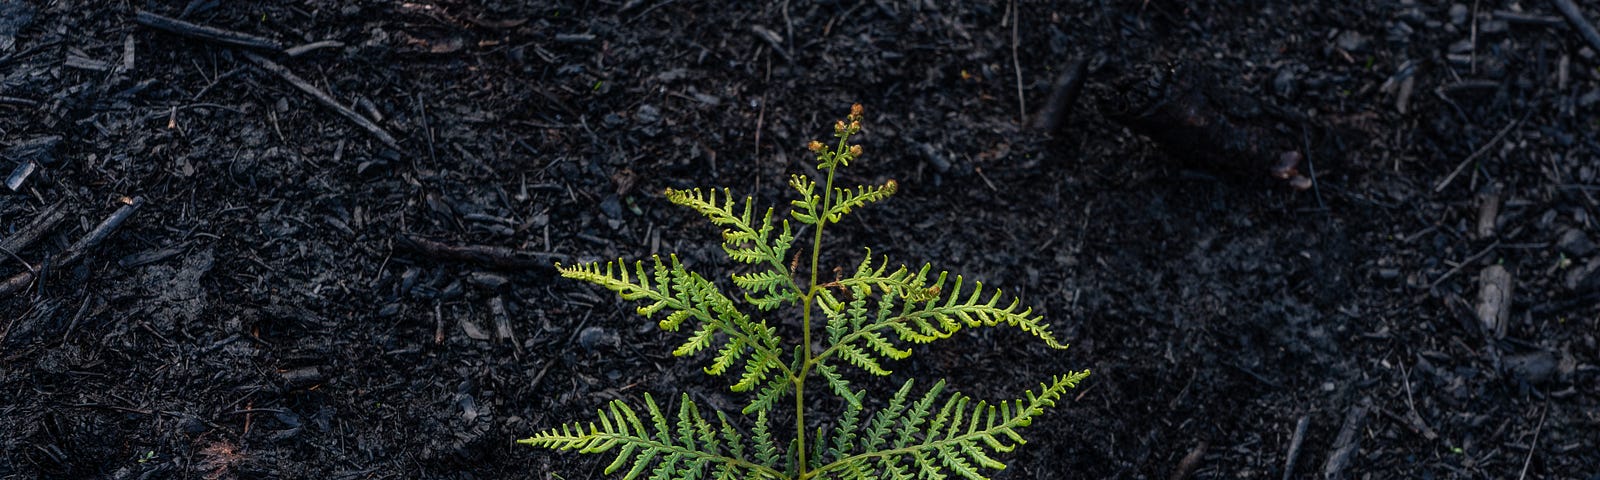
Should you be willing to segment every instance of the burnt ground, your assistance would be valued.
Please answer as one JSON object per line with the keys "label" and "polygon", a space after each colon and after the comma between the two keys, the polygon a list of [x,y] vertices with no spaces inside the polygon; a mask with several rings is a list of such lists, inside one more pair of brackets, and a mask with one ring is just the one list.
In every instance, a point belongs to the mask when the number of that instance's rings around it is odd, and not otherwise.
{"label": "burnt ground", "polygon": [[[1313,478],[1333,466],[1343,478],[1594,478],[1600,471],[1600,253],[1596,252],[1600,157],[1600,59],[1550,2],[1238,1],[1008,2],[616,2],[48,2],[1,0],[0,7],[0,174],[34,162],[18,190],[0,189],[0,240],[63,211],[39,240],[2,255],[0,277],[41,270],[44,279],[0,300],[0,478],[597,478],[604,459],[518,447],[512,440],[589,415],[606,400],[685,391],[726,410],[737,403],[693,361],[671,359],[672,340],[602,290],[560,279],[544,264],[674,252],[703,273],[726,271],[714,230],[658,195],[665,187],[726,186],[771,203],[786,202],[785,175],[812,169],[805,147],[856,101],[867,106],[863,160],[844,172],[848,183],[899,181],[901,193],[832,229],[827,265],[855,265],[866,246],[898,263],[930,263],[1001,288],[1041,311],[1074,347],[1050,352],[1013,330],[980,331],[930,349],[898,370],[987,398],[1011,398],[1055,372],[1094,369],[1074,398],[1025,432],[1031,440],[995,478],[1167,478],[1183,467],[1195,478]],[[1100,76],[1178,61],[1214,72],[1213,88],[1307,117],[1314,131],[1339,132],[1334,155],[1318,154],[1315,191],[1250,180],[1257,170],[1183,161],[1100,112],[1117,94]],[[395,136],[395,149],[244,56],[253,49],[175,36],[134,23],[139,8],[292,46],[331,39],[343,44],[294,56],[254,49]],[[1082,58],[1094,74],[1063,128],[1053,134],[1024,127],[1063,70]],[[525,262],[497,266],[407,246],[411,237],[452,245],[514,248]],[[1485,327],[1478,313],[1486,271],[1508,272],[1511,297],[1499,328]],[[143,205],[104,241],[69,260],[73,243],[135,196]],[[1306,425],[1291,476],[1283,472],[1301,420]],[[1277,124],[1274,135],[1309,139]]]}

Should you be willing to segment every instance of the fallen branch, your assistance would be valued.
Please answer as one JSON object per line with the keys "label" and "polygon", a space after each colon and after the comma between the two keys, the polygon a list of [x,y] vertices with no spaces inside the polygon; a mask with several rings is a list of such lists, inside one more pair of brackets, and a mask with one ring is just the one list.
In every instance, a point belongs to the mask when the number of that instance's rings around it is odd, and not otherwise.
{"label": "fallen branch", "polygon": [[1045,107],[1038,112],[1034,122],[1034,128],[1041,133],[1050,134],[1056,133],[1067,121],[1072,108],[1081,92],[1087,76],[1087,69],[1088,59],[1084,58],[1073,62],[1058,78],[1053,86],[1052,93]]}
{"label": "fallen branch", "polygon": [[1541,415],[1534,433],[1534,439],[1530,447],[1517,480],[1524,480],[1527,476],[1528,470],[1532,459],[1537,449],[1543,424],[1549,409],[1548,404],[1541,412]]}
{"label": "fallen branch", "polygon": [[227,45],[267,50],[283,50],[282,45],[275,41],[262,37],[209,26],[200,25],[138,9],[135,18],[135,22],[144,26],[191,38],[199,39]]}
{"label": "fallen branch", "polygon": [[[1100,97],[1101,108],[1109,118],[1158,143],[1175,158],[1208,170],[1233,174],[1248,181],[1274,180],[1285,183],[1297,190],[1307,190],[1313,186],[1312,180],[1299,172],[1308,153],[1300,151],[1307,135],[1291,136],[1283,126],[1304,125],[1311,120],[1293,111],[1281,109],[1260,101],[1220,80],[1216,73],[1196,64],[1180,63],[1171,65],[1139,65],[1109,82],[1111,91]],[[1321,158],[1335,158],[1330,154]]]}
{"label": "fallen branch", "polygon": [[1184,480],[1190,477],[1199,465],[1208,446],[1207,442],[1203,440],[1184,457],[1180,461],[1178,465],[1170,476],[1169,480]]}
{"label": "fallen branch", "polygon": [[390,148],[398,150],[397,141],[387,132],[367,118],[345,107],[326,93],[293,73],[286,68],[262,56],[249,52],[243,52],[244,56],[257,65],[270,72],[277,75],[298,89],[310,95],[320,103],[352,121]]}
{"label": "fallen branch", "polygon": [[[75,263],[112,233],[125,221],[135,213],[144,202],[143,197],[136,197],[110,215],[93,229],[66,249],[55,264],[59,267],[69,266]],[[0,285],[0,297],[7,296],[23,289],[36,278],[37,273],[32,271],[25,271],[12,276]]]}
{"label": "fallen branch", "polygon": [[1344,478],[1345,471],[1359,450],[1360,434],[1368,412],[1368,403],[1364,401],[1360,404],[1351,406],[1347,412],[1343,423],[1332,446],[1332,451],[1326,461],[1323,478],[1330,480],[1340,480]]}
{"label": "fallen branch", "polygon": [[52,229],[66,218],[67,212],[64,201],[58,201],[47,209],[30,223],[14,234],[0,241],[0,250],[15,252],[25,249],[45,233]]}
{"label": "fallen branch", "polygon": [[1527,117],[1527,113],[1524,116],[1509,124],[1496,134],[1493,138],[1471,154],[1465,159],[1448,175],[1435,186],[1434,192],[1440,192],[1445,188],[1474,160],[1486,153],[1492,147],[1496,145],[1512,130],[1521,124]]}
{"label": "fallen branch", "polygon": [[1597,32],[1596,28],[1585,19],[1579,7],[1570,0],[1551,0],[1557,8],[1589,44],[1595,50],[1600,51],[1600,32]]}
{"label": "fallen branch", "polygon": [[442,260],[469,262],[488,267],[503,269],[534,269],[547,270],[554,269],[550,262],[567,259],[566,255],[554,253],[523,251],[501,246],[475,245],[452,245],[409,234],[400,234],[395,237],[395,248]]}
{"label": "fallen branch", "polygon": [[1293,474],[1310,422],[1310,415],[1303,415],[1298,419],[1289,447],[1282,479],[1287,480],[1294,478]]}
{"label": "fallen branch", "polygon": [[1018,51],[1020,15],[1016,0],[1010,2],[1012,32],[1011,33],[1011,45],[1019,108],[1019,115],[1018,119],[1019,125],[1026,126],[1028,118],[1025,95]]}
{"label": "fallen branch", "polygon": [[343,42],[331,40],[325,40],[287,48],[282,52],[289,57],[297,57],[316,50],[326,48],[341,48],[345,46]]}

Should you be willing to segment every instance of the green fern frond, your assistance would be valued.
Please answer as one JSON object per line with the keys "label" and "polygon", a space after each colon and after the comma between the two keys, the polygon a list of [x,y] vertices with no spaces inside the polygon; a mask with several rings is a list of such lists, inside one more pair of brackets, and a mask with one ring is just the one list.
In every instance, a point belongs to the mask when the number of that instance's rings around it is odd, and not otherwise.
{"label": "green fern frond", "polygon": [[[672,352],[677,356],[687,356],[721,345],[706,372],[713,375],[721,375],[743,361],[743,373],[732,387],[733,391],[748,391],[767,381],[784,381],[791,373],[789,366],[783,363],[780,339],[775,329],[742,313],[714,284],[697,274],[685,270],[676,257],[671,255],[669,264],[657,257],[653,258],[653,272],[647,272],[643,262],[636,262],[631,274],[624,262],[608,262],[602,267],[596,262],[571,266],[557,265],[558,271],[565,277],[594,283],[616,292],[624,299],[647,303],[637,311],[648,318],[663,310],[672,312],[657,325],[664,330],[676,331],[688,320],[696,320],[701,324],[691,336]],[[768,375],[777,370],[781,375]],[[656,279],[652,286],[650,278]]]}
{"label": "green fern frond", "polygon": [[[962,278],[958,275],[948,291],[944,290],[948,273],[941,272],[930,282],[931,265],[925,265],[914,273],[904,265],[892,271],[887,269],[887,260],[874,266],[869,249],[867,258],[860,264],[852,277],[836,283],[853,297],[846,303],[839,300],[829,291],[820,292],[818,306],[827,319],[828,347],[815,358],[818,365],[838,358],[871,374],[882,376],[892,373],[883,365],[888,361],[905,359],[913,354],[912,349],[903,344],[923,344],[950,337],[964,328],[989,327],[1005,324],[1032,334],[1052,348],[1065,349],[1049,330],[1049,326],[1029,308],[1020,308],[1017,299],[1002,307],[1000,303],[1003,294],[997,290],[985,290],[980,281],[971,289],[964,288]],[[875,318],[869,313],[868,300],[876,292]]]}
{"label": "green fern frond", "polygon": [[792,244],[793,236],[786,222],[781,222],[782,231],[774,238],[773,210],[768,208],[758,223],[754,215],[755,210],[753,198],[745,197],[741,209],[728,189],[724,189],[719,197],[716,189],[700,190],[702,189],[678,190],[668,188],[665,193],[671,203],[688,207],[710,220],[713,224],[723,227],[724,247],[734,259],[746,263],[774,263],[781,264],[788,249]]}
{"label": "green fern frond", "polygon": [[[847,410],[834,437],[833,462],[817,468],[818,478],[827,478],[829,474],[850,478],[863,475],[867,478],[907,478],[914,475],[920,478],[945,478],[947,472],[967,480],[986,479],[981,470],[1002,470],[1006,465],[994,458],[992,454],[1008,452],[1025,441],[1017,431],[1028,426],[1048,408],[1054,407],[1067,390],[1075,386],[1090,373],[1086,370],[1054,377],[1037,391],[1028,391],[1025,398],[993,405],[956,392],[948,397],[932,418],[928,417],[945,386],[941,380],[908,411],[904,407],[912,382],[908,380],[887,406],[877,412],[860,443],[860,452],[850,449],[852,439],[844,436],[856,430],[843,428],[847,421],[853,427],[857,413]],[[882,449],[890,431],[899,428],[899,437],[892,448]]]}
{"label": "green fern frond", "polygon": [[[836,461],[844,459],[855,451],[856,441],[860,436],[858,430],[861,415],[864,409],[859,403],[852,403],[847,405],[831,438],[831,445],[828,451],[828,457]],[[822,445],[825,438],[818,436],[817,445]],[[864,392],[852,396],[864,395]],[[818,447],[818,451],[824,450]]]}
{"label": "green fern frond", "polygon": [[915,380],[907,380],[896,393],[888,404],[874,415],[863,441],[863,450],[868,451],[879,451],[888,442],[888,436],[894,429],[906,408],[905,404]]}
{"label": "green fern frond", "polygon": [[767,409],[757,411],[757,419],[752,431],[752,437],[757,463],[768,466],[779,465],[778,460],[780,452],[772,436],[770,423],[767,418]]}
{"label": "green fern frond", "polygon": [[793,304],[800,300],[797,292],[792,287],[793,278],[785,272],[779,272],[771,269],[743,274],[732,274],[731,277],[735,285],[746,291],[745,299],[754,306],[763,311],[770,311],[787,304]]}
{"label": "green fern frond", "polygon": [[750,292],[762,292],[770,307],[762,310],[768,310],[784,303],[798,300],[801,292],[785,262],[785,257],[792,244],[794,237],[787,221],[780,222],[781,231],[774,237],[773,209],[767,209],[758,222],[754,215],[755,209],[753,199],[746,197],[741,208],[727,188],[719,196],[716,189],[702,189],[678,190],[668,188],[665,195],[672,203],[688,207],[710,220],[715,225],[723,227],[723,249],[730,258],[741,263],[765,265],[767,269],[756,273],[761,281],[757,287],[739,286]]}
{"label": "green fern frond", "polygon": [[820,216],[818,210],[823,200],[820,195],[815,194],[816,186],[815,182],[807,176],[797,175],[791,175],[789,185],[798,192],[800,198],[791,201],[791,216],[802,223],[810,225],[816,225]]}
{"label": "green fern frond", "polygon": [[862,394],[851,390],[851,384],[832,365],[824,364],[817,364],[815,367],[820,376],[824,379],[833,393],[838,396],[846,400],[851,407],[858,408],[861,406],[861,400]]}
{"label": "green fern frond", "polygon": [[[653,478],[680,479],[701,478],[711,469],[720,478],[785,478],[784,474],[770,467],[764,458],[751,459],[744,456],[745,437],[727,423],[723,414],[717,414],[722,427],[713,426],[699,415],[698,410],[686,394],[682,396],[676,435],[668,430],[668,421],[648,393],[644,399],[653,429],[645,426],[638,413],[621,400],[612,401],[606,410],[598,412],[600,425],[573,423],[539,433],[529,438],[518,440],[520,444],[559,450],[576,450],[582,453],[600,453],[617,450],[616,458],[603,470],[608,475],[628,467],[623,479],[635,479],[648,470]],[[717,442],[704,441],[720,431],[728,448]],[[755,445],[759,453],[763,439],[755,438]],[[770,449],[770,436],[764,441]],[[757,419],[765,424],[764,414]]]}
{"label": "green fern frond", "polygon": [[[695,211],[722,229],[722,249],[731,260],[753,266],[729,276],[747,304],[762,312],[798,313],[798,337],[786,343],[766,320],[751,318],[710,280],[684,268],[678,259],[584,264],[556,267],[564,277],[596,283],[639,305],[636,312],[668,331],[689,330],[672,352],[676,357],[705,354],[707,374],[733,377],[730,388],[751,398],[741,412],[756,419],[748,437],[719,410],[713,424],[685,394],[672,416],[646,395],[642,415],[622,401],[609,401],[596,422],[564,424],[518,442],[534,446],[587,453],[615,453],[605,473],[623,472],[623,479],[679,480],[718,479],[847,480],[982,479],[986,471],[1006,468],[995,456],[1025,442],[1018,432],[1090,373],[1086,371],[1056,377],[1022,399],[993,404],[958,393],[946,394],[943,380],[915,399],[908,379],[884,407],[869,415],[865,408],[867,391],[854,389],[842,363],[879,377],[891,374],[887,366],[912,355],[912,346],[951,337],[962,329],[1006,325],[1032,334],[1054,348],[1063,348],[1038,314],[977,281],[968,289],[961,277],[933,271],[932,266],[890,268],[887,259],[875,263],[870,250],[849,279],[819,282],[825,227],[859,208],[891,197],[899,188],[893,179],[880,186],[835,187],[837,169],[862,156],[863,146],[849,144],[851,136],[861,131],[862,107],[854,104],[848,117],[834,124],[835,147],[810,141],[822,178],[794,175],[788,183],[799,194],[787,217],[774,221],[774,209],[756,209],[751,198],[736,199],[728,189],[665,190],[669,201]],[[821,377],[834,397],[844,399],[843,414],[834,422],[807,422],[808,394],[821,393],[810,377]],[[796,276],[802,257],[788,258],[794,238],[789,219],[811,226],[806,280]],[[786,400],[792,400],[793,427],[779,441],[768,418]]]}
{"label": "green fern frond", "polygon": [[838,201],[829,208],[827,217],[829,222],[836,223],[846,214],[850,213],[853,209],[871,203],[886,199],[895,194],[899,185],[893,180],[889,180],[882,186],[859,186],[854,189],[850,188],[834,188],[833,195]]}
{"label": "green fern frond", "polygon": [[[769,410],[775,406],[779,400],[793,391],[794,384],[785,377],[776,377],[765,383],[742,411],[745,414]],[[802,357],[797,349],[788,371],[797,371]]]}

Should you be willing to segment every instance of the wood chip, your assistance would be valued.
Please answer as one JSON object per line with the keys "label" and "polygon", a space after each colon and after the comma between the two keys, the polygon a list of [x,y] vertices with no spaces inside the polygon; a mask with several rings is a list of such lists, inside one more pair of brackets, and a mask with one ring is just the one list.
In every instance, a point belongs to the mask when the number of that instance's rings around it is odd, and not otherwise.
{"label": "wood chip", "polygon": [[1323,478],[1330,480],[1343,480],[1346,469],[1359,451],[1360,443],[1360,434],[1369,410],[1369,400],[1363,400],[1360,404],[1354,405],[1347,410],[1345,418],[1332,446],[1332,450],[1325,464]]}
{"label": "wood chip", "polygon": [[1509,319],[1512,299],[1512,276],[1503,265],[1494,264],[1481,271],[1479,279],[1479,292],[1475,310],[1478,318],[1487,333],[1496,338],[1504,337]]}
{"label": "wood chip", "polygon": [[1491,190],[1477,194],[1478,210],[1478,216],[1475,231],[1477,239],[1488,239],[1494,237],[1498,220],[1500,207],[1500,199],[1497,193]]}

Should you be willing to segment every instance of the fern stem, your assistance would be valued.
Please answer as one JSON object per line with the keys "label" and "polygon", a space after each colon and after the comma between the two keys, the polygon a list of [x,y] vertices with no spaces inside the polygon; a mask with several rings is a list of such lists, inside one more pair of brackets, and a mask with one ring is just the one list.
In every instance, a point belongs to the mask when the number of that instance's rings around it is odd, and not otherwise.
{"label": "fern stem", "polygon": [[809,286],[806,293],[803,297],[802,320],[804,360],[798,373],[794,376],[795,390],[797,457],[798,479],[808,479],[806,434],[804,393],[806,380],[811,369],[815,364],[811,338],[812,322],[812,309],[818,293],[818,268],[824,227],[829,221],[829,212],[832,207],[833,182],[842,155],[847,155],[849,132],[841,132],[838,143],[824,166],[827,171],[820,207],[814,211],[821,212],[815,225],[809,274]]}

